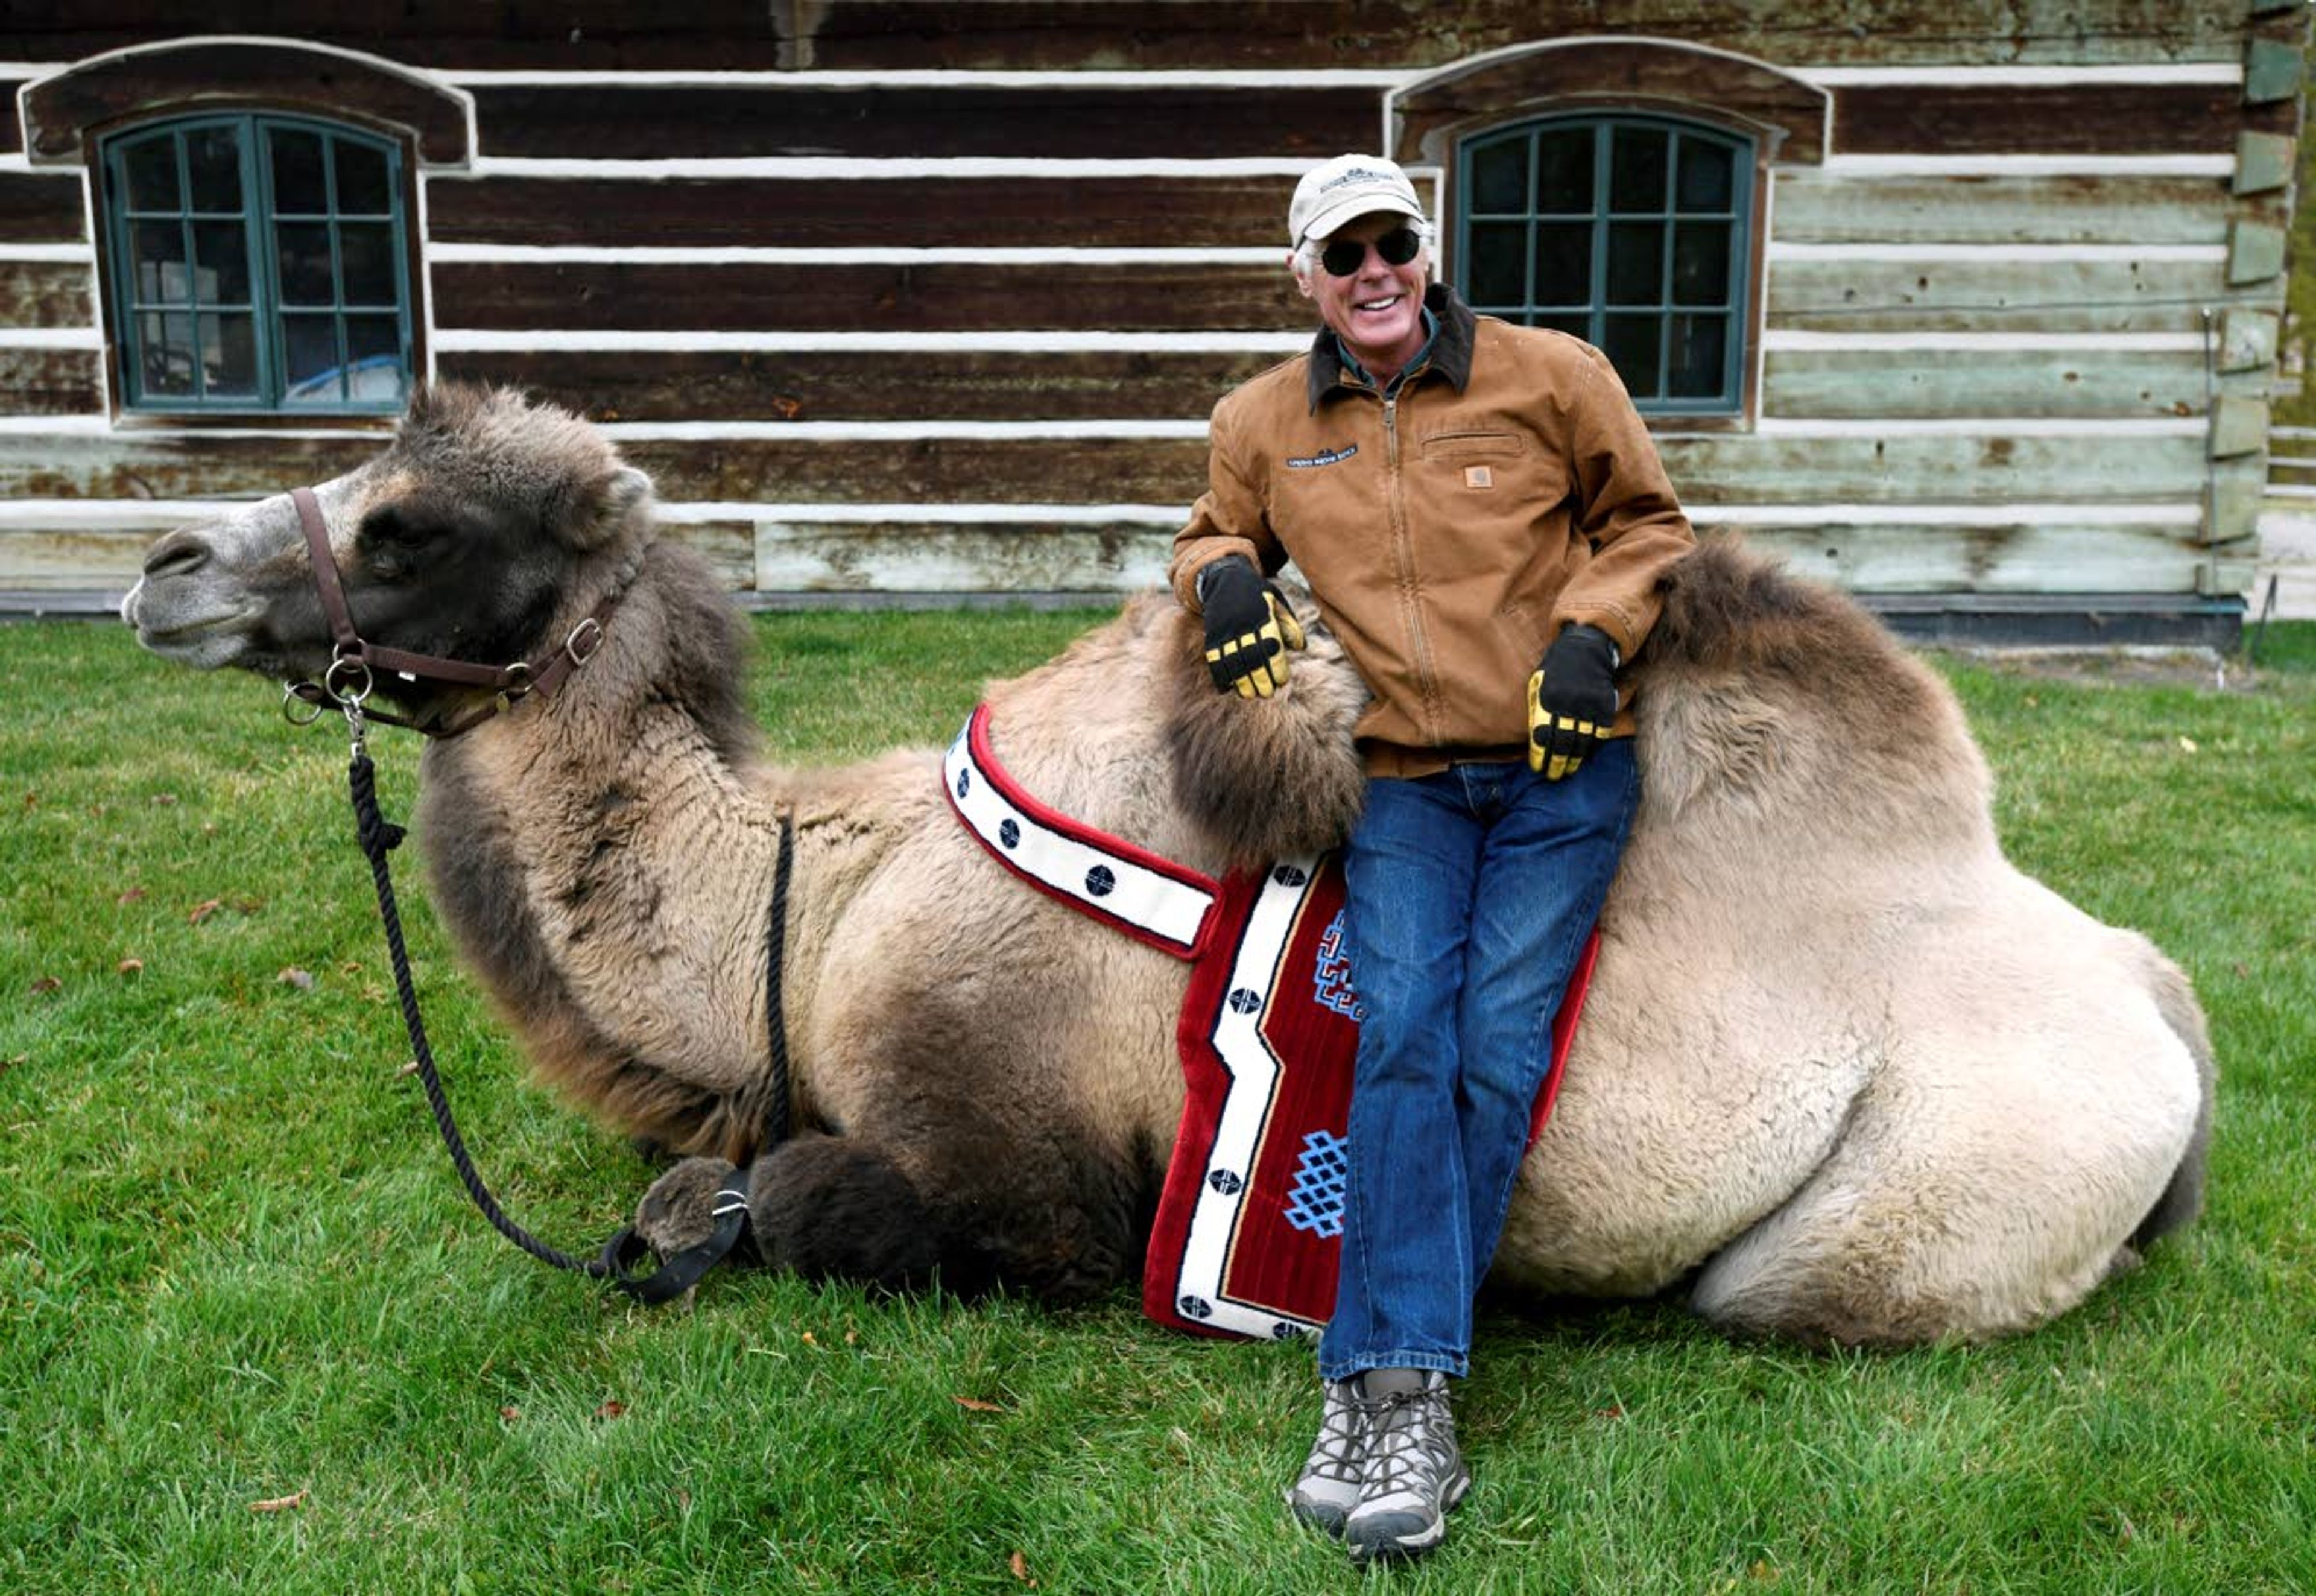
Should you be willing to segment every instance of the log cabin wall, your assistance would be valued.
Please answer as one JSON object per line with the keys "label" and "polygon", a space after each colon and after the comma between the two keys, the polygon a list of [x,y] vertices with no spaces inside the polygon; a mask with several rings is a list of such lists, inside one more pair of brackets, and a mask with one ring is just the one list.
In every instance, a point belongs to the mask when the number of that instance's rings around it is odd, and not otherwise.
{"label": "log cabin wall", "polygon": [[669,17],[601,0],[538,8],[217,4],[197,41],[160,6],[118,0],[19,0],[0,29],[0,77],[18,114],[0,119],[0,586],[13,608],[96,608],[128,586],[149,538],[219,499],[260,495],[341,471],[372,451],[389,420],[177,419],[127,412],[99,257],[102,199],[89,167],[102,131],[209,103],[347,112],[402,139],[413,173],[414,353],[422,373],[515,383],[594,416],[656,480],[666,516],[751,602],[948,602],[1109,593],[1152,583],[1204,474],[1207,414],[1227,388],[1307,343],[1311,319],[1285,272],[1284,203],[1297,174],[1334,152],[1380,148],[1408,164],[1436,201],[1451,272],[1460,133],[1569,106],[1671,109],[1760,135],[1762,156],[1742,406],[1731,416],[1652,418],[1667,466],[1698,525],[1733,524],[1919,631],[1950,636],[2231,637],[2249,581],[2285,263],[2305,12],[2257,0],[1790,4],[1243,0],[711,4]]}

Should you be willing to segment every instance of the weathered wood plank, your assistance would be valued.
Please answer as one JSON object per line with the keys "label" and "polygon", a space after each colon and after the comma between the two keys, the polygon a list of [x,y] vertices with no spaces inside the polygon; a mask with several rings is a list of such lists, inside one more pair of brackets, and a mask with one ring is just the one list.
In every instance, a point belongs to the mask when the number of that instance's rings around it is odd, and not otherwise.
{"label": "weathered wood plank", "polygon": [[1174,529],[1142,524],[1085,526],[1034,522],[978,524],[762,522],[756,523],[754,586],[761,593],[1055,591],[1130,591],[1162,583]]}
{"label": "weathered wood plank", "polygon": [[146,552],[162,531],[148,525],[110,528],[0,528],[0,589],[53,591],[96,588],[125,591],[138,581]]}
{"label": "weathered wood plank", "polygon": [[[1189,504],[1206,486],[1204,440],[1071,439],[753,439],[628,441],[624,456],[654,477],[663,498],[670,501],[830,504],[958,503],[1087,504]],[[174,499],[264,495],[348,471],[382,448],[384,435],[359,432],[331,439],[123,433],[108,437],[24,438],[0,434],[0,495],[39,498]]]}
{"label": "weathered wood plank", "polygon": [[94,272],[88,264],[0,259],[0,326],[55,328],[93,325],[96,317]]}
{"label": "weathered wood plank", "polygon": [[76,174],[15,172],[0,172],[0,241],[14,243],[86,243],[82,178]]}
{"label": "weathered wood plank", "polygon": [[1944,85],[1845,85],[1835,96],[1833,147],[1845,155],[1909,154],[1933,151],[1946,155],[2011,152],[2114,155],[2232,152],[2239,131],[2254,121],[2266,131],[2272,113],[2246,107],[2233,85],[2104,84],[2096,85],[2007,85],[1983,88]]}
{"label": "weathered wood plank", "polygon": [[1775,242],[1804,244],[2079,244],[2160,245],[2223,244],[2233,209],[2218,180],[2137,176],[1978,177],[1868,177],[1798,168],[1777,171],[1771,213]]}
{"label": "weathered wood plank", "polygon": [[439,359],[442,375],[512,383],[600,420],[892,421],[941,417],[991,421],[1205,419],[1222,395],[1276,361],[1272,353],[1184,352],[817,352],[543,350],[525,352],[445,352]]}
{"label": "weathered wood plank", "polygon": [[40,437],[0,433],[0,498],[144,500],[227,499],[262,496],[339,475],[376,454],[387,442],[387,432],[353,432],[330,438],[173,432],[159,435],[125,431],[105,436],[72,435]]}
{"label": "weathered wood plank", "polygon": [[22,416],[83,415],[102,411],[104,403],[100,353],[93,350],[0,348],[0,415]]}
{"label": "weathered wood plank", "polygon": [[1796,573],[1866,593],[2193,593],[2211,557],[2198,543],[2193,523],[2127,525],[2047,523],[1959,529],[1935,525],[1855,525],[1815,521],[1791,526],[1762,525],[1742,529],[1753,546],[1783,557]]}
{"label": "weathered wood plank", "polygon": [[1916,331],[2107,333],[2194,331],[2201,327],[2201,309],[2243,298],[2227,290],[2221,260],[2147,259],[1864,258],[1783,255],[1770,261],[1767,284],[1768,324],[1775,328],[1838,332]]}
{"label": "weathered wood plank", "polygon": [[1656,440],[1665,468],[1684,501],[1698,504],[1795,504],[1898,502],[1998,503],[2063,501],[2133,503],[2196,499],[2201,495],[2208,463],[2204,435],[2098,434],[2095,427],[2062,436],[2018,435],[1989,422],[1986,432],[1972,434],[1909,432],[1900,427],[1866,435],[1673,434]]}
{"label": "weathered wood plank", "polygon": [[[2042,350],[1771,350],[1764,356],[1763,414],[1783,419],[1986,416],[2106,417],[2190,416],[2204,414],[2207,401],[2204,362],[2197,353],[2096,349]],[[2249,381],[2236,375],[2218,379],[2222,391],[2266,392],[2264,373]]]}
{"label": "weathered wood plank", "polygon": [[1373,144],[1382,90],[1374,86],[1118,87],[839,87],[769,84],[730,85],[481,85],[476,90],[477,120],[495,156],[671,158],[756,156],[939,157],[1218,158],[1328,156]]}
{"label": "weathered wood plank", "polygon": [[[23,145],[21,118],[15,114],[0,115],[0,155],[14,155],[22,153]],[[18,92],[28,79],[18,76],[0,75],[0,105],[16,106]]]}
{"label": "weathered wood plank", "polygon": [[1275,244],[1285,253],[1284,203],[1289,186],[1279,177],[1085,179],[940,178],[833,182],[802,179],[499,178],[436,179],[428,186],[431,233],[435,240],[552,245],[629,244],[644,238],[657,245],[888,246],[986,245],[996,241],[1038,245],[1207,246]]}
{"label": "weathered wood plank", "polygon": [[[756,0],[717,0],[680,7],[639,8],[625,0],[566,0],[550,8],[476,7],[465,0],[404,0],[404,4],[335,8],[295,19],[299,35],[436,67],[618,69],[1033,69],[1436,66],[1528,40],[1589,33],[1682,38],[1767,59],[1845,65],[1914,61],[1933,65],[2236,59],[2244,26],[2240,8],[2165,0],[1905,0],[1861,11],[1847,0],[1740,8],[1718,0],[1464,0],[1447,16],[1432,0],[849,0],[795,6]],[[13,0],[8,18],[13,59],[68,60],[183,31],[183,12],[147,0]],[[203,32],[277,35],[292,31],[268,0],[216,0],[202,12]]]}
{"label": "weathered wood plank", "polygon": [[833,329],[888,331],[1025,329],[1111,331],[1293,329],[1314,320],[1286,269],[1283,245],[1277,263],[1255,264],[842,264],[541,263],[442,263],[432,270],[434,323],[442,327],[561,329]]}

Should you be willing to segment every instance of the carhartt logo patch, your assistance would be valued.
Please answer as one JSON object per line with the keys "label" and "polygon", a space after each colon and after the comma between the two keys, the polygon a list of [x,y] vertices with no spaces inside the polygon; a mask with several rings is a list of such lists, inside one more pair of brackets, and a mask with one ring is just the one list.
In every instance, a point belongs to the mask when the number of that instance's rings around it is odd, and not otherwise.
{"label": "carhartt logo patch", "polygon": [[1464,477],[1467,489],[1490,489],[1492,486],[1492,469],[1486,465],[1472,465],[1465,468]]}
{"label": "carhartt logo patch", "polygon": [[1289,457],[1286,463],[1291,468],[1307,468],[1330,466],[1352,458],[1358,453],[1358,446],[1354,444],[1336,449],[1330,449],[1313,455],[1301,457]]}

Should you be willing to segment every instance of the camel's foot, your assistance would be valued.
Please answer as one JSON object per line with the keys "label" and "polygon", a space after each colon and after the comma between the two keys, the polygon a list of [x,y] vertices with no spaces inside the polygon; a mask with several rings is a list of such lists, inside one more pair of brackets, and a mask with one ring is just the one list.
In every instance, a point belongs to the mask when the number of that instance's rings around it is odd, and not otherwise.
{"label": "camel's foot", "polygon": [[636,1231],[663,1258],[669,1258],[707,1239],[716,1227],[713,1211],[717,1191],[736,1167],[727,1160],[693,1156],[683,1161],[656,1180],[639,1200],[635,1221]]}

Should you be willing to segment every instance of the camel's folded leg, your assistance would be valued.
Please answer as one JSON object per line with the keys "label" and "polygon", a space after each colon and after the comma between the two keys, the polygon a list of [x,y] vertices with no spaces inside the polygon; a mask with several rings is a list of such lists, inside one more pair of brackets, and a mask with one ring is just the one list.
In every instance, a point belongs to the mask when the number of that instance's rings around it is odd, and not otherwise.
{"label": "camel's folded leg", "polygon": [[[1125,1185],[1098,1157],[1062,1158],[1056,1143],[996,1146],[968,1133],[968,1111],[946,1118],[946,1134],[910,1145],[815,1133],[800,1134],[756,1161],[751,1171],[751,1243],[762,1262],[815,1279],[842,1279],[901,1291],[934,1284],[967,1296],[1002,1283],[1060,1299],[1081,1297],[1117,1281],[1129,1262],[1134,1207]],[[692,1158],[660,1177],[638,1205],[637,1233],[664,1256],[700,1241],[712,1227],[712,1197],[733,1165],[717,1158]],[[925,1189],[942,1194],[937,1205],[923,1199]]]}

